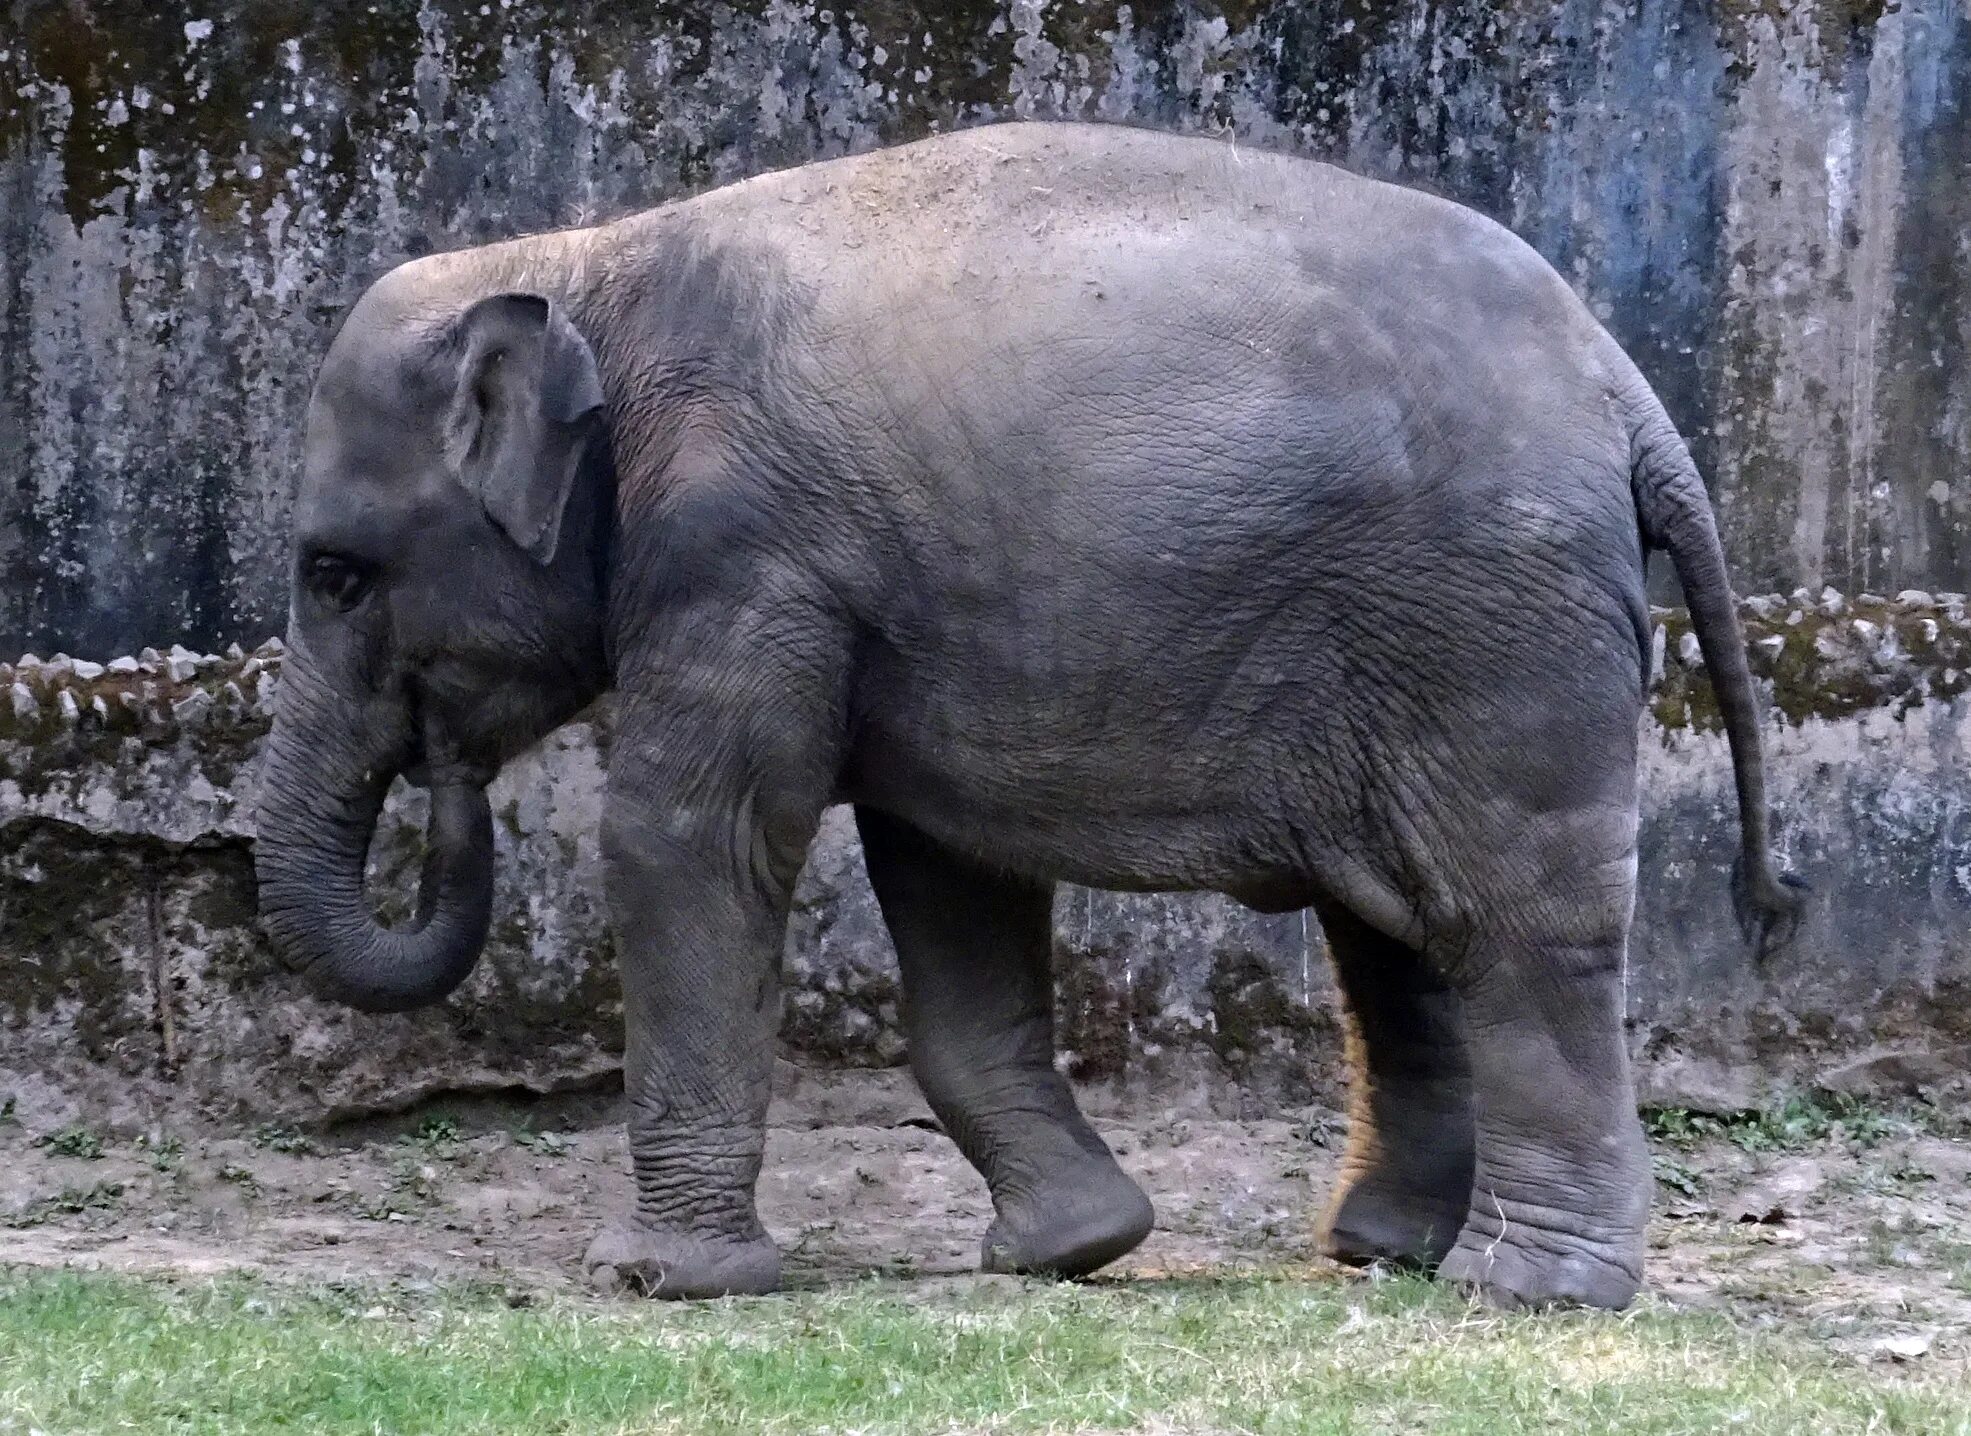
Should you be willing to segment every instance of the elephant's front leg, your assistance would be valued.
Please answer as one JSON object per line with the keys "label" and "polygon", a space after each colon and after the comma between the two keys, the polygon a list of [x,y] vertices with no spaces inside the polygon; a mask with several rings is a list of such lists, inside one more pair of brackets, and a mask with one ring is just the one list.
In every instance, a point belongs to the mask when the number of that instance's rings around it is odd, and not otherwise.
{"label": "elephant's front leg", "polygon": [[636,1202],[628,1220],[601,1233],[589,1247],[584,1266],[597,1284],[680,1298],[770,1291],[779,1282],[779,1254],[759,1221],[755,1203],[777,1030],[779,965],[792,888],[823,804],[810,785],[788,781],[800,764],[761,763],[741,745],[673,722],[661,731],[625,720],[616,739],[603,827],[606,882],[622,973],[626,1024],[625,1093]]}
{"label": "elephant's front leg", "polygon": [[990,1189],[997,1216],[983,1239],[982,1266],[989,1271],[1075,1276],[1094,1270],[1133,1249],[1151,1229],[1153,1207],[1081,1114],[1067,1082],[1055,1067],[1051,949],[1051,887],[983,867],[939,845],[917,828],[860,806],[856,814],[869,875],[899,956],[911,1064],[931,1107]]}

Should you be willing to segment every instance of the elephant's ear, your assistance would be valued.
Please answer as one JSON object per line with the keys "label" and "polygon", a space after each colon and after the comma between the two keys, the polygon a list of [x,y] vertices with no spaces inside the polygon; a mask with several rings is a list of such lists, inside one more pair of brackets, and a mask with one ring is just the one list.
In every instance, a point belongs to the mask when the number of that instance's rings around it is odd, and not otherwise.
{"label": "elephant's ear", "polygon": [[479,300],[458,319],[449,351],[457,362],[455,391],[446,422],[446,452],[457,478],[501,529],[540,564],[553,560],[565,507],[603,399],[593,352],[559,307],[539,295],[510,293]]}

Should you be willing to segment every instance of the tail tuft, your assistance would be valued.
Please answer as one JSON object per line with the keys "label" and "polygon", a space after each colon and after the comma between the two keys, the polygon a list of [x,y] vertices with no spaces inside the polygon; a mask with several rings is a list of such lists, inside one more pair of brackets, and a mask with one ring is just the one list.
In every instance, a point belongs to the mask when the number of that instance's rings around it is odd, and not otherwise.
{"label": "tail tuft", "polygon": [[1777,872],[1763,854],[1749,874],[1744,853],[1731,864],[1730,884],[1734,913],[1743,936],[1753,946],[1757,962],[1763,966],[1788,945],[1795,936],[1812,891],[1810,885],[1793,874]]}

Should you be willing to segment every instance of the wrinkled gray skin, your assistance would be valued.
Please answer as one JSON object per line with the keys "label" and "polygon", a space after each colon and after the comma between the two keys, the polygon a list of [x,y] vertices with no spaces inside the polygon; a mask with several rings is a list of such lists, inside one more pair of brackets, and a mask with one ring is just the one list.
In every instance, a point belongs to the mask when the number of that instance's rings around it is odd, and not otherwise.
{"label": "wrinkled gray skin", "polygon": [[[487,777],[608,686],[621,693],[602,839],[626,996],[634,1210],[587,1254],[596,1277],[678,1297],[773,1288],[779,1260],[755,1213],[784,926],[796,873],[825,806],[854,803],[870,875],[900,956],[912,1064],[933,1107],[993,1193],[986,1268],[1081,1274],[1131,1249],[1153,1210],[1089,1126],[1053,1065],[1049,921],[1053,885],[1223,892],[1266,912],[1313,906],[1331,943],[1355,1053],[1351,1144],[1325,1232],[1333,1254],[1427,1265],[1501,1303],[1623,1306],[1638,1288],[1650,1178],[1624,1050],[1622,973],[1636,865],[1636,751],[1648,656],[1644,551],[1667,548],[1684,585],[1731,736],[1743,818],[1742,911],[1770,935],[1795,903],[1768,858],[1756,712],[1705,489],[1657,399],[1585,308],[1527,245],[1462,207],[1301,160],[1117,128],[1006,125],[764,177],[620,222],[416,261],[388,275],[357,304],[329,351],[309,410],[288,663],[259,832],[261,895],[271,933],[334,996],[374,1011],[436,1001],[466,976],[484,936],[491,881]],[[361,863],[384,787],[402,771],[433,786],[432,855],[416,922],[385,931],[365,904]]]}

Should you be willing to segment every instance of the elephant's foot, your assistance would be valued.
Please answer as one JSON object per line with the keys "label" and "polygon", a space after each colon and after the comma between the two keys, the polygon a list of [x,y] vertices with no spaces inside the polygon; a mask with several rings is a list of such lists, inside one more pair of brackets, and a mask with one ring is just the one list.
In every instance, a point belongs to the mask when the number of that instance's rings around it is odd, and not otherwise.
{"label": "elephant's foot", "polygon": [[990,1273],[1079,1277],[1110,1263],[1136,1247],[1149,1234],[1155,1219],[1154,1207],[1139,1187],[1109,1158],[1079,1163],[1030,1189],[995,1200],[997,1215],[982,1242],[981,1270]]}
{"label": "elephant's foot", "polygon": [[1427,1192],[1403,1189],[1367,1177],[1345,1183],[1337,1192],[1320,1232],[1320,1250],[1331,1259],[1354,1267],[1381,1264],[1422,1271],[1434,1270],[1452,1249],[1464,1224],[1469,1195],[1468,1179],[1456,1192]]}
{"label": "elephant's foot", "polygon": [[780,1284],[780,1253],[764,1232],[752,1239],[711,1238],[632,1225],[605,1229],[591,1243],[584,1258],[584,1270],[591,1282],[605,1292],[627,1291],[646,1296],[679,1299],[770,1293]]}
{"label": "elephant's foot", "polygon": [[1641,1284],[1642,1238],[1602,1242],[1515,1223],[1510,1203],[1500,1212],[1481,1214],[1474,1209],[1472,1219],[1438,1269],[1439,1279],[1458,1285],[1491,1306],[1508,1310],[1579,1307],[1619,1310],[1631,1303]]}

